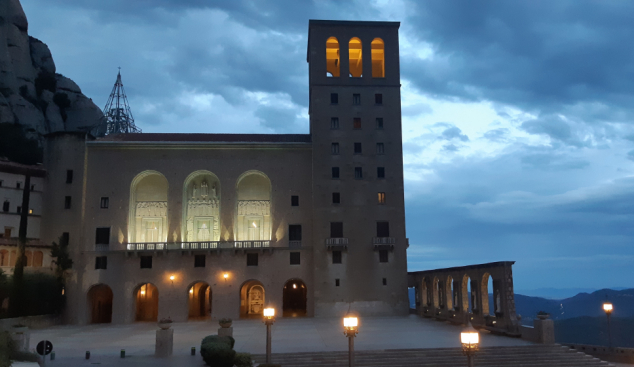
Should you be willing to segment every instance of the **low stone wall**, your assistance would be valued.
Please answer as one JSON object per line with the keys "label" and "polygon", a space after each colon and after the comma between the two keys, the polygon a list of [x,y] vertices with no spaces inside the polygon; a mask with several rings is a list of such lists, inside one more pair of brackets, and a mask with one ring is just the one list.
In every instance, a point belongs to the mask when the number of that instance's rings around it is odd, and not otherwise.
{"label": "low stone wall", "polygon": [[537,343],[546,344],[555,344],[554,331],[554,321],[550,319],[534,319],[532,327],[528,326],[520,325],[521,338],[525,340]]}
{"label": "low stone wall", "polygon": [[61,323],[61,316],[55,315],[39,315],[37,316],[29,316],[25,317],[13,318],[0,319],[0,329],[10,330],[12,326],[18,324],[22,324],[26,325],[31,329],[40,329],[62,324]]}
{"label": "low stone wall", "polygon": [[608,362],[634,364],[634,348],[611,348],[603,346],[576,344],[561,344],[579,351]]}
{"label": "low stone wall", "polygon": [[530,326],[528,326],[520,325],[521,340],[522,339],[532,342],[537,343],[539,342],[539,337],[534,327]]}

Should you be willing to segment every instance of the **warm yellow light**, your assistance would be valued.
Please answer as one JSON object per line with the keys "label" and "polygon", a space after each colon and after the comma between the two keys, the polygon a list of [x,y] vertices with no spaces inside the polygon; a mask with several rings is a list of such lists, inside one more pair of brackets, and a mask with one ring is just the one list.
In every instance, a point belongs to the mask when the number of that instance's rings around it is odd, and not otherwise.
{"label": "warm yellow light", "polygon": [[295,284],[293,284],[293,289],[296,289],[297,287],[297,285]]}
{"label": "warm yellow light", "polygon": [[173,276],[169,276],[171,277],[169,278],[171,281],[175,280],[175,276],[171,275]]}
{"label": "warm yellow light", "polygon": [[263,311],[263,316],[266,317],[271,318],[275,316],[275,309],[271,307],[267,308],[266,307]]}
{"label": "warm yellow light", "polygon": [[145,295],[146,292],[143,290],[139,293],[142,295]]}
{"label": "warm yellow light", "polygon": [[191,294],[195,293],[194,292],[193,288],[190,288],[189,293]]}
{"label": "warm yellow light", "polygon": [[479,342],[479,334],[475,331],[466,331],[461,333],[461,343],[464,344],[478,344]]}
{"label": "warm yellow light", "polygon": [[353,316],[348,316],[350,317],[344,317],[343,319],[343,323],[344,327],[349,328],[354,328],[358,326],[358,318]]}
{"label": "warm yellow light", "polygon": [[603,308],[606,313],[611,313],[613,310],[613,305],[610,303],[608,302],[603,304]]}
{"label": "warm yellow light", "polygon": [[223,277],[226,279],[230,276],[229,275],[228,273],[224,273]]}
{"label": "warm yellow light", "polygon": [[257,226],[255,222],[252,223],[252,224],[254,228],[257,228]]}

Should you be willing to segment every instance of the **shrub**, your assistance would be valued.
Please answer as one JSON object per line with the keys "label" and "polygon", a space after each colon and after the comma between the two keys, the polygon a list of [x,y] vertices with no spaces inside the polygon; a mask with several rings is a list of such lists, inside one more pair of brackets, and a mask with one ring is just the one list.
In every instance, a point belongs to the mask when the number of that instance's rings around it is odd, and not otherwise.
{"label": "shrub", "polygon": [[235,343],[235,339],[233,337],[229,336],[210,335],[202,339],[201,346],[201,353],[202,351],[202,345],[210,343],[220,343],[228,345],[231,349],[233,348]]}
{"label": "shrub", "polygon": [[203,359],[208,366],[217,367],[233,367],[236,353],[230,346],[223,342],[210,342],[201,345],[201,354]]}
{"label": "shrub", "polygon": [[250,353],[236,353],[234,360],[234,365],[237,367],[251,367],[253,366],[252,362],[252,358]]}

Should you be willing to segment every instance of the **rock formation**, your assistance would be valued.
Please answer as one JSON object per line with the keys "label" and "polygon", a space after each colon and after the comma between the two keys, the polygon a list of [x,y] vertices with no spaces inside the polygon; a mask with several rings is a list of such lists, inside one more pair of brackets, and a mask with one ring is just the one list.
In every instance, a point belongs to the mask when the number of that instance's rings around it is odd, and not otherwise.
{"label": "rock formation", "polygon": [[50,51],[47,45],[39,40],[28,35],[28,22],[19,0],[0,0],[0,123],[18,123],[25,127],[27,131],[40,135],[57,131],[90,131],[97,134],[96,126],[103,120],[103,113],[90,99],[83,95],[80,88],[71,80],[56,72],[56,68]]}

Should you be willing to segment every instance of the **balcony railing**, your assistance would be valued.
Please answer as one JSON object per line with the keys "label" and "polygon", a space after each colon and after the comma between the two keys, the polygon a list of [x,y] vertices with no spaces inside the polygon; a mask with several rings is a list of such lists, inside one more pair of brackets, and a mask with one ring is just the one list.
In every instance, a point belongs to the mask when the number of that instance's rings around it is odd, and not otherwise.
{"label": "balcony railing", "polygon": [[96,244],[95,246],[95,250],[99,252],[108,251],[109,251],[109,245],[107,244]]}
{"label": "balcony railing", "polygon": [[192,250],[205,249],[217,249],[220,242],[216,241],[203,241],[201,242],[185,242],[181,243],[181,249],[188,249]]}
{"label": "balcony railing", "polygon": [[128,243],[126,247],[127,247],[127,250],[134,251],[148,251],[165,250],[167,244],[164,242],[159,242],[155,243]]}
{"label": "balcony railing", "polygon": [[302,241],[300,240],[289,240],[289,248],[301,248],[302,244]]}
{"label": "balcony railing", "polygon": [[270,241],[237,241],[235,242],[234,243],[234,247],[237,248],[266,248],[270,247]]}
{"label": "balcony railing", "polygon": [[374,237],[373,240],[373,244],[376,245],[393,245],[396,243],[396,239],[392,237]]}
{"label": "balcony railing", "polygon": [[337,245],[341,246],[342,245],[348,245],[348,238],[326,238],[326,245]]}
{"label": "balcony railing", "polygon": [[[257,241],[209,241],[187,242],[167,243],[163,242],[157,243],[129,243],[125,245],[126,251],[138,251],[189,250],[204,250],[227,249],[260,248],[270,248],[270,240],[263,241],[259,240]],[[98,245],[96,249],[98,251],[108,251],[108,245],[104,245],[107,247],[100,249]]]}

